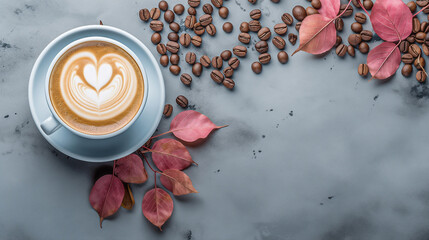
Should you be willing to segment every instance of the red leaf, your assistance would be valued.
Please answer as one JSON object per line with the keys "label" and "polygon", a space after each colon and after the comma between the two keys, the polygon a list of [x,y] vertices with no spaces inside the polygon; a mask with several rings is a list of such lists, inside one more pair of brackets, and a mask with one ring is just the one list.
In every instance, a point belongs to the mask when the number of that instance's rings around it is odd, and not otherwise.
{"label": "red leaf", "polygon": [[190,166],[194,162],[191,156],[185,146],[180,142],[176,140],[167,138],[159,140],[155,143],[150,151],[152,152],[152,158],[155,165],[162,171],[169,169],[173,169],[182,170]]}
{"label": "red leaf", "polygon": [[144,216],[154,225],[158,227],[162,231],[161,226],[171,217],[173,210],[173,200],[167,192],[159,188],[155,188],[145,193],[142,204],[142,211]]}
{"label": "red leaf", "polygon": [[107,217],[112,215],[118,210],[121,205],[125,192],[123,184],[120,179],[110,174],[103,176],[96,181],[90,193],[89,200],[92,207],[96,210],[100,217],[100,227],[102,227],[102,221]]}
{"label": "red leaf", "polygon": [[336,17],[340,9],[340,0],[320,0],[321,4],[321,8],[318,11],[321,15],[331,19]]}
{"label": "red leaf", "polygon": [[227,126],[216,126],[209,118],[202,114],[196,111],[189,110],[179,113],[172,121],[170,127],[170,131],[178,138],[185,142],[192,143],[206,138],[213,130],[222,128]]}
{"label": "red leaf", "polygon": [[116,166],[115,167],[114,174],[118,177],[123,181],[129,183],[142,183],[146,181],[148,177],[142,161],[140,157],[139,156],[135,154],[131,154],[116,161]]}
{"label": "red leaf", "polygon": [[161,175],[160,179],[163,186],[173,193],[173,194],[177,196],[184,195],[192,193],[197,193],[198,191],[193,187],[192,182],[188,176],[183,172],[178,170],[172,169],[167,169],[161,173]]}
{"label": "red leaf", "polygon": [[374,5],[371,12],[370,18],[373,28],[377,35],[384,40],[390,42],[394,42],[405,39],[411,34],[412,30],[412,20],[413,16],[410,10],[405,3],[401,0],[377,0]]}
{"label": "red leaf", "polygon": [[384,42],[370,51],[367,58],[367,62],[370,72],[374,78],[379,79],[385,79],[393,75],[398,69],[401,62],[401,54],[398,46],[393,43]]}
{"label": "red leaf", "polygon": [[328,18],[319,14],[315,14],[306,17],[302,23],[299,33],[300,45],[296,51],[292,55],[302,50],[303,51],[313,54],[321,54],[332,49],[336,42],[336,33],[335,24],[333,24],[333,19]]}

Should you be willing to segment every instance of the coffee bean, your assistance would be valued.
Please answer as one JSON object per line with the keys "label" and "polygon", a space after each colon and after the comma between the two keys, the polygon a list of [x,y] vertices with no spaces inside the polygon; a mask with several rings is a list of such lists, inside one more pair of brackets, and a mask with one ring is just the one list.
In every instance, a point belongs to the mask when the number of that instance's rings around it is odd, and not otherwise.
{"label": "coffee bean", "polygon": [[414,65],[418,70],[422,70],[423,67],[424,69],[425,65],[425,59],[421,57],[414,60]]}
{"label": "coffee bean", "polygon": [[193,29],[195,34],[200,35],[200,36],[204,34],[205,30],[205,29],[200,22],[199,22],[195,23],[195,24]]}
{"label": "coffee bean", "polygon": [[249,32],[249,23],[245,22],[242,22],[240,25],[240,30],[241,32],[245,32],[245,33]]}
{"label": "coffee bean", "polygon": [[187,108],[188,106],[188,100],[185,96],[181,95],[180,95],[176,98],[176,102],[179,106],[183,108]]}
{"label": "coffee bean", "polygon": [[420,31],[426,33],[428,33],[429,31],[429,23],[425,21],[426,22],[422,22],[421,25]]}
{"label": "coffee bean", "polygon": [[424,44],[423,46],[422,44],[422,49],[424,54],[427,56],[429,56],[429,47],[428,46]]}
{"label": "coffee bean", "polygon": [[213,70],[210,75],[213,81],[219,84],[223,82],[224,78],[224,75],[218,70]]}
{"label": "coffee bean", "polygon": [[312,0],[311,3],[312,6],[316,9],[320,9],[322,5],[321,4],[320,0]]}
{"label": "coffee bean", "polygon": [[261,63],[257,62],[253,62],[251,66],[252,69],[254,73],[258,74],[262,72],[262,67]]}
{"label": "coffee bean", "polygon": [[217,31],[215,25],[213,24],[208,24],[210,25],[206,26],[206,31],[210,36],[214,36],[215,35]]}
{"label": "coffee bean", "polygon": [[162,55],[165,55],[167,51],[166,47],[163,43],[159,43],[156,48],[158,53]]}
{"label": "coffee bean", "polygon": [[263,27],[265,28],[261,28],[258,32],[258,36],[261,40],[265,41],[269,39],[271,36],[271,32],[269,28],[267,27]]}
{"label": "coffee bean", "polygon": [[172,53],[173,53],[173,54],[178,52],[180,48],[180,46],[177,42],[171,41],[169,41],[166,45],[167,50]]}
{"label": "coffee bean", "polygon": [[349,45],[347,48],[347,51],[350,56],[353,57],[355,56],[355,51],[354,47]]}
{"label": "coffee bean", "polygon": [[365,30],[363,30],[360,32],[361,38],[363,41],[367,41],[367,42],[372,40],[373,36],[373,33],[371,31]]}
{"label": "coffee bean", "polygon": [[248,44],[250,42],[251,38],[250,34],[246,33],[240,33],[238,37],[238,39],[241,43]]}
{"label": "coffee bean", "polygon": [[402,75],[406,77],[409,77],[413,71],[413,68],[411,64],[404,64],[404,65],[401,71]]}
{"label": "coffee bean", "polygon": [[150,17],[154,20],[158,20],[161,14],[161,13],[160,9],[156,8],[152,8],[150,12]]}
{"label": "coffee bean", "polygon": [[229,13],[229,9],[226,7],[221,7],[219,10],[219,16],[224,19],[226,19],[228,17]]}
{"label": "coffee bean", "polygon": [[366,64],[359,64],[358,69],[358,74],[364,77],[368,75],[369,71],[368,65]]}
{"label": "coffee bean", "polygon": [[211,15],[213,11],[213,8],[211,4],[207,3],[208,4],[204,4],[202,8],[204,12],[204,13],[209,14]]}
{"label": "coffee bean", "polygon": [[172,74],[176,75],[180,74],[181,70],[181,68],[177,65],[171,65],[169,69]]}
{"label": "coffee bean", "polygon": [[150,18],[150,14],[149,10],[145,8],[146,9],[141,9],[139,12],[139,16],[141,20],[147,22]]}
{"label": "coffee bean", "polygon": [[364,54],[368,53],[369,51],[369,45],[365,42],[361,42],[359,45],[359,51]]}
{"label": "coffee bean", "polygon": [[227,33],[231,33],[233,31],[233,27],[232,23],[228,22],[225,22],[223,25],[223,30]]}
{"label": "coffee bean", "polygon": [[229,89],[233,89],[235,85],[235,83],[232,79],[228,78],[225,78],[223,82],[223,85]]}
{"label": "coffee bean", "polygon": [[297,39],[297,35],[292,33],[289,33],[288,35],[288,39],[291,44],[294,45],[296,44]]}
{"label": "coffee bean", "polygon": [[307,16],[313,15],[315,14],[319,14],[318,10],[314,9],[316,8],[311,7],[307,7],[306,10]]}
{"label": "coffee bean", "polygon": [[223,71],[223,75],[224,73],[225,77],[229,78],[232,77],[233,73],[234,73],[234,69],[231,67],[226,67]]}
{"label": "coffee bean", "polygon": [[416,58],[421,54],[421,50],[419,46],[417,44],[413,44],[409,46],[409,48],[408,52],[415,58]]}
{"label": "coffee bean", "polygon": [[271,0],[271,2],[275,3],[279,3],[281,1],[279,0]]}
{"label": "coffee bean", "polygon": [[195,16],[196,14],[196,9],[193,7],[189,7],[187,11],[189,15],[191,15]]}
{"label": "coffee bean", "polygon": [[257,0],[248,0],[248,2],[252,4],[256,4]]}
{"label": "coffee bean", "polygon": [[189,74],[185,73],[181,75],[180,79],[183,84],[187,86],[190,86],[192,82],[192,78]]}
{"label": "coffee bean", "polygon": [[422,32],[418,32],[416,35],[415,39],[417,40],[415,41],[421,44],[425,42],[426,37],[426,33]]}
{"label": "coffee bean", "polygon": [[175,17],[175,15],[173,11],[169,10],[167,10],[164,14],[164,20],[168,23],[172,23],[174,21]]}
{"label": "coffee bean", "polygon": [[367,19],[365,14],[360,12],[358,12],[357,14],[356,12],[354,19],[355,17],[356,22],[361,23],[359,24],[363,24],[365,23]]}
{"label": "coffee bean", "polygon": [[182,15],[184,11],[185,8],[184,7],[182,4],[178,4],[173,7],[173,11],[178,15]]}
{"label": "coffee bean", "polygon": [[203,66],[207,68],[210,67],[211,63],[211,62],[210,58],[206,55],[204,55],[200,58],[200,62],[202,65]]}
{"label": "coffee bean", "polygon": [[213,5],[214,6],[218,8],[222,7],[223,3],[223,0],[211,0],[211,2]]}
{"label": "coffee bean", "polygon": [[167,37],[170,41],[178,42],[177,41],[179,40],[179,36],[178,34],[174,32],[170,32]]}
{"label": "coffee bean", "polygon": [[342,45],[342,38],[341,37],[337,35],[336,38],[336,42],[334,46],[335,48],[339,46],[341,43]]}
{"label": "coffee bean", "polygon": [[271,60],[271,55],[268,53],[262,53],[264,54],[260,54],[258,60],[259,58],[259,62],[262,64],[268,64]]}
{"label": "coffee bean", "polygon": [[170,117],[172,113],[173,109],[172,105],[171,104],[167,104],[164,106],[163,115],[166,117]]}
{"label": "coffee bean", "polygon": [[151,38],[151,42],[155,45],[159,44],[161,41],[161,36],[160,34],[156,32],[156,33],[153,34]]}
{"label": "coffee bean", "polygon": [[223,65],[223,61],[221,57],[220,56],[216,56],[212,58],[212,65],[214,68],[221,69]]}
{"label": "coffee bean", "polygon": [[189,29],[193,29],[194,26],[196,22],[196,17],[193,15],[188,15],[185,20],[185,27]]}
{"label": "coffee bean", "polygon": [[414,59],[412,55],[409,53],[405,53],[407,54],[403,54],[401,58],[402,62],[406,63],[404,64],[409,64],[413,63]]}
{"label": "coffee bean", "polygon": [[235,55],[239,57],[245,57],[247,53],[247,48],[243,46],[235,46],[233,49],[234,56]]}
{"label": "coffee bean", "polygon": [[178,23],[174,22],[172,22],[172,24],[171,22],[169,26],[170,28],[170,29],[176,33],[178,33],[180,30],[180,25]]}
{"label": "coffee bean", "polygon": [[416,10],[417,6],[415,2],[413,1],[409,2],[408,1],[407,5],[412,13],[414,13]]}
{"label": "coffee bean", "polygon": [[288,62],[288,58],[289,58],[287,53],[284,51],[280,51],[277,56],[278,60],[280,63],[284,64]]}
{"label": "coffee bean", "polygon": [[424,6],[428,5],[429,1],[427,0],[416,0],[416,4],[420,7],[426,7]]}
{"label": "coffee bean", "polygon": [[196,54],[192,52],[188,52],[185,57],[185,60],[188,64],[193,65],[195,64],[196,60]]}
{"label": "coffee bean", "polygon": [[293,20],[292,16],[288,13],[284,13],[281,18],[284,23],[288,25],[292,25],[293,21]]}
{"label": "coffee bean", "polygon": [[341,18],[337,18],[335,21],[335,27],[337,31],[342,31],[344,26],[344,22]]}
{"label": "coffee bean", "polygon": [[302,22],[297,22],[295,26],[295,29],[299,32]]}
{"label": "coffee bean", "polygon": [[410,43],[406,41],[402,41],[399,46],[400,51],[403,53],[407,53],[410,45]]}
{"label": "coffee bean", "polygon": [[351,26],[351,30],[356,33],[360,33],[363,29],[362,24],[358,23],[359,22],[354,22]]}
{"label": "coffee bean", "polygon": [[200,4],[200,0],[188,0],[189,7],[190,6],[194,8],[198,7]]}
{"label": "coffee bean", "polygon": [[196,47],[200,47],[202,44],[202,38],[199,36],[193,36],[191,39],[191,43]]}
{"label": "coffee bean", "polygon": [[420,22],[417,17],[414,17],[412,20],[412,32],[415,33],[419,32],[420,30]]}
{"label": "coffee bean", "polygon": [[416,80],[421,83],[424,83],[425,82],[427,77],[425,73],[422,71],[418,71],[416,75]]}
{"label": "coffee bean", "polygon": [[151,29],[156,32],[161,32],[163,29],[163,24],[162,22],[157,20],[153,20],[152,22],[151,20],[150,27]]}
{"label": "coffee bean", "polygon": [[340,44],[336,49],[336,54],[341,57],[344,57],[347,52],[347,48],[344,44]]}
{"label": "coffee bean", "polygon": [[272,40],[273,45],[277,47],[279,50],[283,50],[285,48],[286,44],[286,43],[284,39],[278,36],[275,36]]}
{"label": "coffee bean", "polygon": [[259,21],[257,20],[251,20],[249,23],[249,30],[253,32],[257,32],[261,29],[261,25]]}
{"label": "coffee bean", "polygon": [[261,10],[257,9],[253,9],[255,10],[252,10],[249,14],[251,18],[255,20],[259,20],[261,17]]}
{"label": "coffee bean", "polygon": [[349,44],[356,47],[357,46],[361,43],[362,39],[360,34],[351,34],[350,36],[349,34],[348,40]]}
{"label": "coffee bean", "polygon": [[166,55],[162,55],[160,58],[160,64],[164,67],[168,66],[169,60],[168,56]]}
{"label": "coffee bean", "polygon": [[370,0],[364,0],[363,5],[365,9],[369,11],[371,10],[373,6],[373,2]]}
{"label": "coffee bean", "polygon": [[168,8],[168,3],[166,1],[162,0],[161,2],[160,0],[158,7],[159,5],[159,7],[162,11],[166,11]]}
{"label": "coffee bean", "polygon": [[411,35],[407,37],[406,40],[411,44],[415,42],[415,36],[413,35]]}
{"label": "coffee bean", "polygon": [[221,54],[221,56],[220,54],[221,58],[225,61],[228,61],[231,57],[232,56],[232,52],[228,50],[224,50]]}
{"label": "coffee bean", "polygon": [[297,19],[298,21],[302,21],[307,15],[305,8],[299,5],[298,5],[293,8],[292,13],[296,20]]}
{"label": "coffee bean", "polygon": [[276,24],[274,27],[274,31],[279,35],[285,35],[287,33],[288,29],[287,24],[283,23],[278,23],[280,24]]}
{"label": "coffee bean", "polygon": [[352,6],[348,6],[348,4],[341,4],[340,7],[339,14],[343,12],[345,10],[344,14],[341,16],[345,17],[348,17],[352,15],[353,13],[353,8]]}
{"label": "coffee bean", "polygon": [[240,60],[238,58],[234,57],[233,57],[228,61],[228,65],[234,69],[234,70],[238,68],[240,64]]}
{"label": "coffee bean", "polygon": [[173,65],[178,65],[180,60],[180,59],[179,55],[175,54],[172,54],[170,57],[170,63]]}
{"label": "coffee bean", "polygon": [[267,42],[265,41],[260,41],[255,44],[255,49],[260,53],[264,53],[268,52],[269,47]]}
{"label": "coffee bean", "polygon": [[191,38],[189,34],[187,33],[183,33],[180,37],[180,39],[179,40],[181,45],[185,47],[188,47],[189,46],[191,42]]}
{"label": "coffee bean", "polygon": [[206,14],[202,15],[199,19],[199,20],[202,26],[204,26],[204,27],[210,24],[211,22],[212,24],[212,16],[208,14]]}
{"label": "coffee bean", "polygon": [[200,63],[195,63],[192,68],[192,72],[195,76],[199,77],[202,73],[202,64]]}

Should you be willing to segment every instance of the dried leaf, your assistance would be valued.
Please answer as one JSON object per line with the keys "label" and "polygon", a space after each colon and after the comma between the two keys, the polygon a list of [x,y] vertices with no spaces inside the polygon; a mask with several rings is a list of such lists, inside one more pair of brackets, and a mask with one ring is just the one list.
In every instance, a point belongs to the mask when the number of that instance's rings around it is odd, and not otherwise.
{"label": "dried leaf", "polygon": [[173,210],[173,200],[167,192],[159,188],[155,188],[145,193],[142,204],[142,210],[143,214],[152,224],[156,226],[162,231],[161,226],[171,217]]}
{"label": "dried leaf", "polygon": [[370,72],[375,79],[385,79],[393,75],[398,69],[401,62],[401,54],[397,44],[386,42],[381,43],[381,44],[370,51],[367,58],[367,64],[369,68]]}
{"label": "dried leaf", "polygon": [[340,0],[320,0],[321,4],[321,8],[318,11],[321,15],[331,19],[336,17],[339,12],[340,8]]}
{"label": "dried leaf", "polygon": [[170,191],[175,195],[177,196],[184,195],[192,193],[197,193],[198,191],[193,187],[191,179],[183,172],[178,170],[172,169],[167,169],[161,173],[161,177],[160,178],[162,185]]}
{"label": "dried leaf", "polygon": [[377,0],[374,5],[371,12],[370,19],[374,30],[379,37],[386,41],[390,42],[394,42],[405,39],[411,34],[412,30],[412,19],[413,17],[411,12],[405,3],[401,0]]}
{"label": "dried leaf", "polygon": [[105,175],[96,181],[90,193],[89,200],[92,207],[96,210],[100,217],[100,227],[102,227],[102,221],[107,217],[112,215],[118,210],[121,205],[124,195],[125,190],[121,180],[117,177],[110,174],[109,175]]}
{"label": "dried leaf", "polygon": [[292,55],[302,50],[303,51],[313,54],[321,54],[325,52],[330,50],[335,45],[336,39],[336,33],[335,24],[333,24],[333,19],[328,18],[319,14],[315,14],[306,17],[302,23],[299,33],[300,45],[296,51]]}
{"label": "dried leaf", "polygon": [[152,149],[150,150],[152,153],[152,158],[155,165],[162,171],[169,169],[173,169],[182,170],[190,166],[194,162],[190,154],[184,145],[180,142],[176,140],[167,138],[165,139],[161,139],[155,142]]}
{"label": "dried leaf", "polygon": [[114,170],[114,174],[119,177],[122,181],[129,183],[142,183],[146,181],[148,177],[142,161],[140,157],[136,154],[132,154],[130,155],[122,158],[116,161],[116,166]]}
{"label": "dried leaf", "polygon": [[170,130],[175,136],[183,141],[190,143],[193,143],[206,138],[213,130],[222,128],[227,126],[217,126],[206,116],[196,111],[189,110],[180,113],[173,119],[170,126]]}
{"label": "dried leaf", "polygon": [[135,203],[135,202],[131,188],[129,184],[125,183],[124,184],[125,192],[124,197],[122,201],[121,206],[126,209],[131,210],[133,207]]}

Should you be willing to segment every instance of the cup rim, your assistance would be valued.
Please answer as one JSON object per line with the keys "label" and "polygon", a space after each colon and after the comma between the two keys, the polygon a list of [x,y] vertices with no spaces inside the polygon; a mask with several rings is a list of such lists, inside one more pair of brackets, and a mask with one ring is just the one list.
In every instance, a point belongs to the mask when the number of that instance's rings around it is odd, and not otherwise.
{"label": "cup rim", "polygon": [[[80,38],[70,43],[63,48],[57,53],[50,64],[46,75],[45,82],[45,98],[52,116],[61,124],[61,126],[66,128],[73,133],[79,136],[90,139],[105,139],[114,137],[126,131],[140,116],[144,108],[147,101],[148,85],[147,75],[140,60],[134,52],[122,43],[116,40],[107,37],[95,36],[90,37],[86,37]],[[50,100],[49,87],[49,83],[52,70],[59,58],[67,51],[71,48],[81,43],[90,41],[104,41],[115,45],[122,48],[125,51],[133,58],[139,67],[143,77],[144,86],[144,90],[142,102],[139,109],[133,118],[124,126],[118,130],[111,133],[98,135],[94,135],[83,133],[74,129],[64,122],[59,116],[55,110]]]}

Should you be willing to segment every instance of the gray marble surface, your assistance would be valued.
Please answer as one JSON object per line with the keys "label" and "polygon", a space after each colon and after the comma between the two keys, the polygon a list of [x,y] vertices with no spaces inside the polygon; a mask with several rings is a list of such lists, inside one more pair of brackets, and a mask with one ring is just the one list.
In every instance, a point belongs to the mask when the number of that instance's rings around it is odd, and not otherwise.
{"label": "gray marble surface", "polygon": [[[180,111],[173,99],[180,94],[186,95],[197,110],[209,116],[215,123],[231,125],[212,135],[205,144],[190,149],[193,157],[200,165],[186,170],[200,193],[174,199],[175,209],[172,217],[160,232],[145,219],[140,210],[144,192],[153,187],[153,181],[133,186],[136,202],[135,208],[130,211],[122,209],[99,228],[97,214],[90,206],[88,198],[95,170],[104,164],[84,163],[60,154],[45,141],[32,121],[28,105],[27,88],[32,65],[45,46],[58,35],[74,27],[97,23],[100,18],[105,24],[121,28],[137,36],[157,55],[154,46],[150,44],[151,32],[148,25],[139,20],[137,13],[140,8],[153,8],[157,1],[47,0],[0,0],[0,125],[0,239],[253,239],[257,240],[300,239],[410,239],[421,240],[429,238],[429,158],[429,89],[412,78],[407,79],[398,74],[387,82],[369,81],[358,76],[357,65],[365,61],[366,56],[358,53],[355,58],[347,57],[343,60],[331,52],[321,57],[300,53],[291,58],[288,64],[283,66],[276,61],[265,67],[262,75],[253,75],[249,65],[258,58],[253,48],[234,76],[237,86],[232,92],[212,81],[207,70],[200,78],[195,78],[191,89],[184,86],[167,69],[163,69],[167,90],[166,101],[175,105],[174,115]],[[280,20],[281,14],[297,3],[308,4],[300,0],[283,0],[277,5],[267,0],[261,0],[253,7],[245,0],[229,0],[224,3],[232,11],[228,20],[235,24],[234,34],[225,34],[220,27],[223,21],[215,13],[218,32],[215,38],[204,36],[204,46],[196,52],[213,56],[219,54],[221,49],[231,49],[237,42],[238,26],[241,21],[248,21],[248,12],[256,6],[263,10],[262,23],[271,27]],[[167,131],[171,119],[163,119],[158,131]],[[287,45],[287,52],[291,53],[297,46]],[[348,17],[345,21],[347,28],[354,20]],[[191,72],[186,65],[182,72]],[[341,34],[345,39],[350,31]],[[271,45],[271,54],[277,53]],[[368,22],[364,27],[370,29]],[[380,42],[374,41],[372,47]]]}

